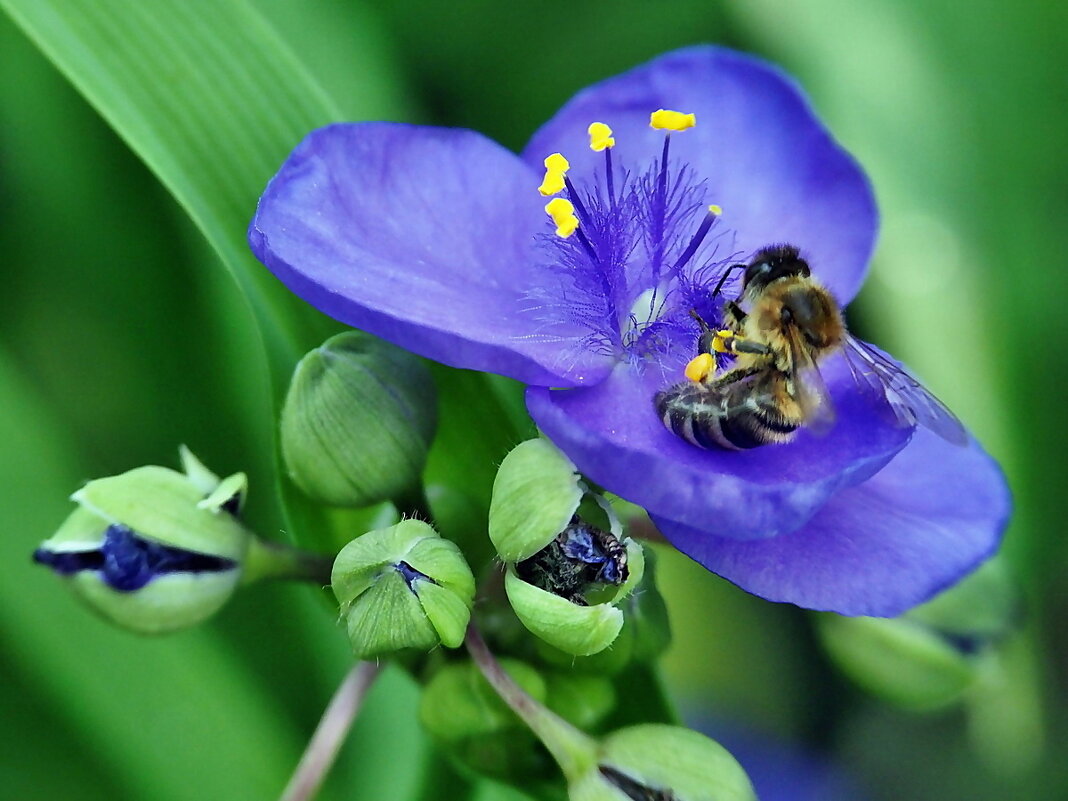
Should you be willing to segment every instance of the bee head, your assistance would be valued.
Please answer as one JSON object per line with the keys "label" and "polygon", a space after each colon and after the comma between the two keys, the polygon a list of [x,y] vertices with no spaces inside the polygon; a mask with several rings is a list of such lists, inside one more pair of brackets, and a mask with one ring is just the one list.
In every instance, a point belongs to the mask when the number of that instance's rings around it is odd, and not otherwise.
{"label": "bee head", "polygon": [[760,292],[773,282],[781,278],[798,276],[809,277],[811,273],[809,266],[805,260],[800,257],[798,249],[791,245],[773,245],[761,249],[746,267],[742,284],[748,292]]}

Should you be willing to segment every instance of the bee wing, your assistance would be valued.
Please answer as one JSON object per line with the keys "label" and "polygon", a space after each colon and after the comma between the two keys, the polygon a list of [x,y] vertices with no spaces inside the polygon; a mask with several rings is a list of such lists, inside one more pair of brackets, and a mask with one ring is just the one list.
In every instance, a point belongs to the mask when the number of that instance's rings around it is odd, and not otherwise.
{"label": "bee wing", "polygon": [[[847,333],[844,354],[855,381],[862,387],[867,387],[882,394],[886,398],[901,425],[922,425],[953,444],[966,445],[968,441],[967,432],[959,419],[916,378],[903,367],[852,335]],[[853,358],[859,359],[860,364],[854,363]]]}
{"label": "bee wing", "polygon": [[794,395],[804,415],[806,427],[818,435],[826,434],[834,424],[836,417],[832,400],[821,373],[809,351],[800,341],[801,334],[795,330],[791,330],[786,337],[791,352],[792,374]]}

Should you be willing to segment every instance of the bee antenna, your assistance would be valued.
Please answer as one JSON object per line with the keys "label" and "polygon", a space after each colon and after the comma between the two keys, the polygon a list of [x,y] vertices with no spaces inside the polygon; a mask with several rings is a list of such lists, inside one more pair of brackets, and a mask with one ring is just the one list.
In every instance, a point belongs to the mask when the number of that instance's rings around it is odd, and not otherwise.
{"label": "bee antenna", "polygon": [[697,322],[703,332],[709,332],[711,329],[707,322],[703,319],[696,309],[692,308],[689,313]]}
{"label": "bee antenna", "polygon": [[747,265],[743,263],[736,263],[727,267],[719,279],[711,294],[711,299],[715,299],[719,294],[723,287],[727,279],[732,272],[738,269],[745,269]]}

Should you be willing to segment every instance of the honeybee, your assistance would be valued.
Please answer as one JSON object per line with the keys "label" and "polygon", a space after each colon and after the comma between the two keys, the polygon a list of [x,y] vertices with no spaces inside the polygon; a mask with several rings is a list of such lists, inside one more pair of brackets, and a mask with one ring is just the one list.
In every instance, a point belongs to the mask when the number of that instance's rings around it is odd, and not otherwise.
{"label": "honeybee", "polygon": [[[691,313],[701,328],[699,355],[687,369],[688,379],[655,395],[656,411],[668,429],[698,447],[743,450],[767,444],[790,442],[802,426],[821,434],[835,423],[834,407],[818,367],[821,360],[842,350],[854,380],[864,390],[880,393],[887,401],[900,425],[921,424],[951,443],[965,445],[968,437],[960,421],[910,373],[849,333],[836,300],[811,274],[810,268],[795,246],[784,244],[761,248],[748,264],[730,265],[711,294],[717,298],[730,272],[744,268],[741,296],[724,304],[724,329],[714,331],[695,311]],[[731,368],[716,376],[715,353],[730,353],[736,358]]]}

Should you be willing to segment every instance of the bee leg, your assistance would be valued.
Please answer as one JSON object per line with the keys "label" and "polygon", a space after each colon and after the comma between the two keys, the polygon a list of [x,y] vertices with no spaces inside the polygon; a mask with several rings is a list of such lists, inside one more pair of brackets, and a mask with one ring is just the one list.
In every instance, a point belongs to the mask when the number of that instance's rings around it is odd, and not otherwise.
{"label": "bee leg", "polygon": [[760,355],[766,355],[770,353],[770,349],[766,345],[744,337],[729,328],[714,332],[711,344],[713,349],[717,352],[737,355],[744,353]]}

